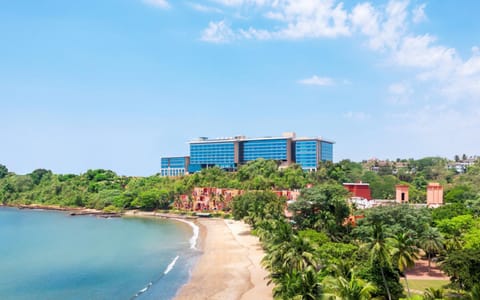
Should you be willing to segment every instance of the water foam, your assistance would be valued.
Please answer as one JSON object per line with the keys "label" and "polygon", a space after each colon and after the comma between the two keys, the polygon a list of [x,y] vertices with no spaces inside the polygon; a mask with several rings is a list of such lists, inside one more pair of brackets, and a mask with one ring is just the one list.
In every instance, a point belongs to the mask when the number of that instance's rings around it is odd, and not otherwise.
{"label": "water foam", "polygon": [[134,299],[138,297],[142,294],[146,292],[153,284],[153,282],[149,282],[145,287],[137,292],[131,299]]}
{"label": "water foam", "polygon": [[164,272],[165,275],[169,273],[173,268],[175,264],[179,257],[180,256],[176,256],[170,264],[169,264]]}
{"label": "water foam", "polygon": [[199,227],[195,224],[193,222],[187,221],[183,219],[176,218],[173,220],[176,220],[187,224],[191,226],[193,230],[193,234],[189,241],[190,243],[190,249],[196,249],[196,246],[199,235]]}

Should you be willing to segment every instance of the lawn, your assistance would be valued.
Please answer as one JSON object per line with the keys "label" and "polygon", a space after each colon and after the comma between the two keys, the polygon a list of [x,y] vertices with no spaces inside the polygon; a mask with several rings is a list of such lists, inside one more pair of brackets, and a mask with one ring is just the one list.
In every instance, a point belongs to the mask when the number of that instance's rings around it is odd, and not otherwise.
{"label": "lawn", "polygon": [[[409,286],[412,293],[419,294],[420,290],[422,295],[426,288],[430,288],[431,287],[436,289],[440,288],[444,288],[446,290],[444,286],[448,284],[451,281],[447,280],[428,280],[410,279],[412,280],[408,280]],[[405,289],[406,291],[406,287],[404,278],[401,278],[401,282]]]}

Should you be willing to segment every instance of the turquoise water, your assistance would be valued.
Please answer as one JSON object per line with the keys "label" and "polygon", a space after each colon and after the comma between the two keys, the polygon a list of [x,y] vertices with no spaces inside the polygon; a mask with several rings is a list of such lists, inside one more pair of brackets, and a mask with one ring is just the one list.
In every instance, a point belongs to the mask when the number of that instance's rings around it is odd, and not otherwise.
{"label": "turquoise water", "polygon": [[198,255],[198,251],[191,248],[192,229],[191,225],[171,220],[128,218],[113,218],[109,219],[86,216],[77,216],[73,217],[61,212],[22,210],[11,208],[0,208],[0,299],[172,299],[180,287],[188,280],[190,270]]}

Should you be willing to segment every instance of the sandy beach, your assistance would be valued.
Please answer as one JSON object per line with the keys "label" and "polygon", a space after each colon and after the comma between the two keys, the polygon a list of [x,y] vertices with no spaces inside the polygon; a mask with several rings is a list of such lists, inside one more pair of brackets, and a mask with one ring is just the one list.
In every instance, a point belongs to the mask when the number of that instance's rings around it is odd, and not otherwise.
{"label": "sandy beach", "polygon": [[181,288],[175,299],[179,300],[190,299],[220,299],[224,300],[245,299],[253,299],[257,300],[272,299],[272,286],[267,286],[266,277],[269,273],[261,267],[260,262],[264,253],[257,238],[251,235],[249,226],[239,221],[216,219],[204,219],[200,218],[195,221],[200,227],[200,241],[199,246],[203,252],[192,272],[190,281]]}

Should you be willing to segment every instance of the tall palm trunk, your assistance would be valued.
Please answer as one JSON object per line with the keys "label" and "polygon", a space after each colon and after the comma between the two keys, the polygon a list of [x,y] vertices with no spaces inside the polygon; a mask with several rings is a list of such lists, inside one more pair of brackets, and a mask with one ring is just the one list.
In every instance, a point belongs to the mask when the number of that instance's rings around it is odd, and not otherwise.
{"label": "tall palm trunk", "polygon": [[408,282],[407,277],[406,271],[404,271],[404,273],[405,281],[408,293],[408,297],[411,298],[411,293],[410,291]]}
{"label": "tall palm trunk", "polygon": [[428,261],[428,272],[430,275],[431,267],[431,259],[430,252],[427,253]]}
{"label": "tall palm trunk", "polygon": [[380,268],[381,272],[382,278],[383,279],[386,290],[387,291],[388,299],[391,300],[391,296],[387,283],[386,279],[384,274],[383,267]]}

